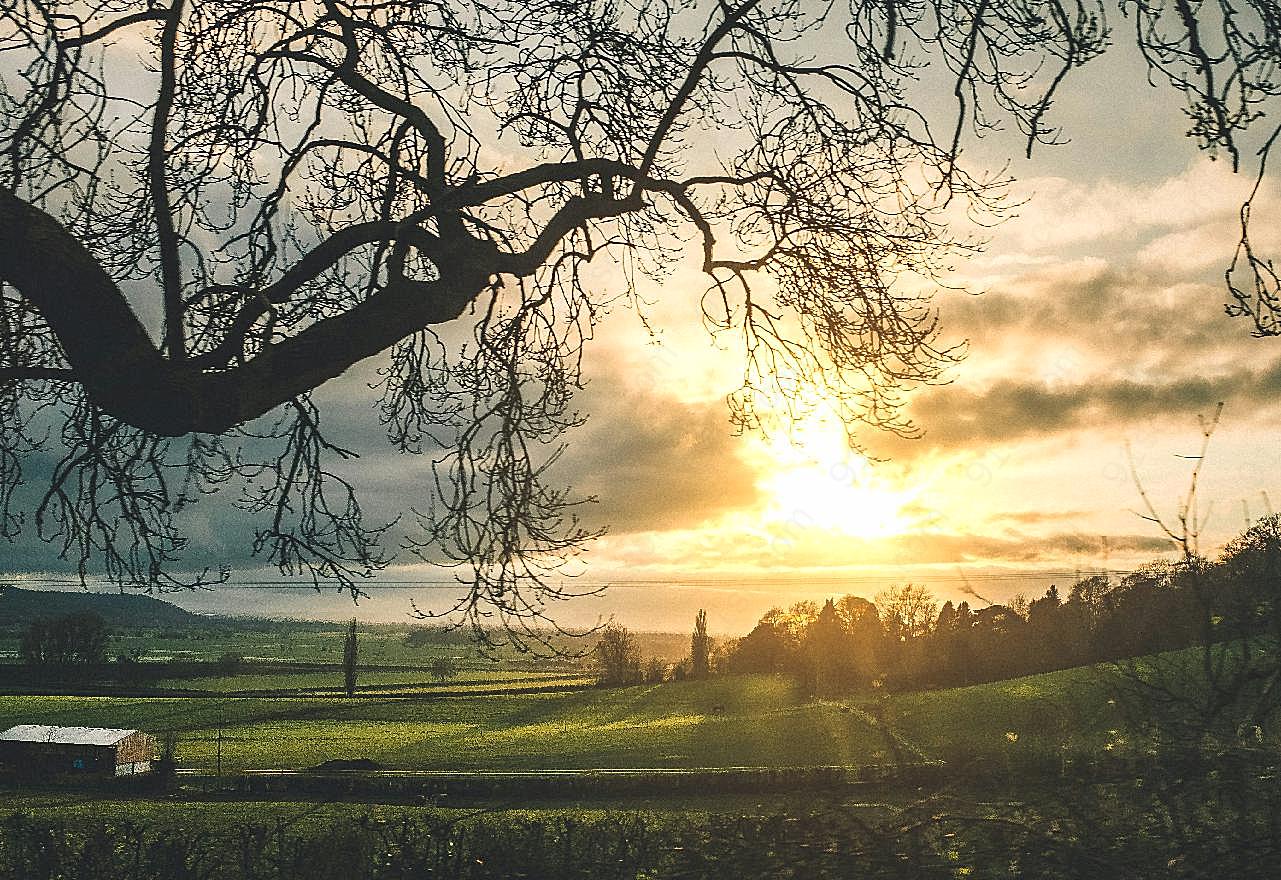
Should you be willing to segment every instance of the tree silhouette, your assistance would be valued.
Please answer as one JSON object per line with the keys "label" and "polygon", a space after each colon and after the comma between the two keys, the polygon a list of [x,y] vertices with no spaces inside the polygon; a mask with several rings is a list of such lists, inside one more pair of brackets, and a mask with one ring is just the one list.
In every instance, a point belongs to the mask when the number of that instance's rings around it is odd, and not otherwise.
{"label": "tree silhouette", "polygon": [[850,655],[847,650],[848,644],[847,633],[832,599],[827,599],[814,621],[808,627],[800,647],[801,678],[808,692],[820,696],[828,696],[848,690],[851,684]]}
{"label": "tree silhouette", "polygon": [[357,621],[352,618],[345,632],[343,659],[344,689],[348,696],[354,695],[356,689],[357,675],[358,646],[357,637]]}
{"label": "tree silhouette", "polygon": [[706,679],[710,673],[711,640],[706,630],[706,610],[700,609],[696,615],[695,626],[691,636],[691,676],[696,679]]}
{"label": "tree silhouette", "polygon": [[[352,589],[391,558],[336,462],[354,454],[326,439],[311,391],[365,359],[379,357],[378,409],[393,448],[434,455],[435,474],[404,550],[461,569],[457,618],[537,640],[548,602],[567,595],[558,574],[592,534],[574,513],[580,499],[546,479],[579,415],[572,407],[585,342],[609,301],[642,302],[641,277],[660,278],[690,252],[708,278],[702,304],[707,325],[743,355],[743,384],[729,396],[734,423],[753,428],[774,409],[792,417],[820,395],[850,424],[913,433],[899,408],[905,388],[935,381],[957,352],[938,343],[934,314],[921,284],[977,244],[945,223],[956,202],[987,219],[999,214],[1002,180],[973,177],[958,160],[966,139],[1004,121],[1024,133],[1028,148],[1057,138],[1047,115],[1066,74],[1103,51],[1110,38],[1100,3],[852,1],[847,8],[782,0],[668,5],[520,0],[221,0],[150,2],[15,0],[0,9],[0,532],[31,528],[80,567],[123,584],[158,589],[226,579],[226,571],[176,574],[188,539],[176,514],[204,494],[227,489],[255,520],[254,552],[281,570]],[[1152,74],[1187,94],[1194,137],[1238,162],[1241,139],[1277,90],[1278,20],[1273,0],[1124,2]],[[1267,333],[1277,303],[1271,268],[1243,239],[1242,262],[1256,281],[1234,300]],[[949,83],[954,106],[937,119],[910,100],[926,66]],[[600,257],[622,262],[614,296],[591,290],[582,271]],[[17,490],[26,475],[43,486],[30,503]]]}
{"label": "tree silhouette", "polygon": [[434,659],[429,668],[433,678],[437,683],[442,683],[456,676],[458,671],[453,657],[447,656],[444,656]]}
{"label": "tree silhouette", "polygon": [[606,626],[601,630],[593,651],[594,656],[599,668],[599,679],[601,684],[615,686],[636,683],[642,679],[642,661],[639,643],[635,636],[625,627],[611,624]]}
{"label": "tree silhouette", "polygon": [[29,624],[20,637],[18,654],[25,664],[35,666],[67,666],[103,663],[105,659],[108,637],[105,621],[97,613],[86,611],[70,613],[52,620],[36,620]]}

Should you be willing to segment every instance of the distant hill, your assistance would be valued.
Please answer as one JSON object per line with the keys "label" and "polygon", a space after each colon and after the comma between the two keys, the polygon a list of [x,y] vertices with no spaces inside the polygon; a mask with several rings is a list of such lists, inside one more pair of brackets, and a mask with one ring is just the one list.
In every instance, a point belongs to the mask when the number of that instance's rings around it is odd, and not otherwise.
{"label": "distant hill", "polygon": [[183,626],[198,623],[208,619],[182,609],[168,602],[143,594],[97,593],[80,591],[27,590],[12,586],[0,585],[0,629],[22,628],[37,618],[52,618],[75,612],[91,611],[100,615],[109,626],[154,628]]}

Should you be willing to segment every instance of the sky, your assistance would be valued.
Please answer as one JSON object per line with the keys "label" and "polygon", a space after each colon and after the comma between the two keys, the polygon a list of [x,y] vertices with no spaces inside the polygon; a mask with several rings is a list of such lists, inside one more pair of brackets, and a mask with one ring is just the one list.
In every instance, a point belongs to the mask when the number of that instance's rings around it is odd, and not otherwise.
{"label": "sky", "polygon": [[[781,595],[872,591],[886,581],[924,581],[942,598],[960,598],[970,586],[994,602],[1073,578],[1075,571],[1124,571],[1176,551],[1158,525],[1145,519],[1144,492],[1161,518],[1174,527],[1202,438],[1201,422],[1225,404],[1204,463],[1199,490],[1200,549],[1209,555],[1280,501],[1281,343],[1252,338],[1247,322],[1226,317],[1223,274],[1236,244],[1239,208],[1254,181],[1195,150],[1176,99],[1147,85],[1136,58],[1120,53],[1079,80],[1059,104],[1055,118],[1071,141],[1013,161],[1018,214],[995,230],[985,253],[954,268],[952,290],[937,298],[946,339],[968,342],[968,355],[943,384],[911,395],[908,410],[925,435],[917,441],[864,432],[859,437],[879,464],[849,451],[832,423],[800,424],[790,436],[733,438],[726,429],[723,395],[733,374],[694,336],[679,299],[664,301],[662,346],[638,344],[622,314],[603,331],[584,442],[567,457],[579,487],[601,495],[600,514],[615,527],[592,552],[593,575],[665,581],[721,576],[777,586]],[[1019,148],[1015,138],[979,144],[977,161],[992,165]],[[1276,216],[1277,192],[1266,186],[1255,217]],[[1277,245],[1278,236],[1260,222],[1253,231]]]}
{"label": "sky", "polygon": [[[941,598],[999,601],[1069,583],[1081,572],[1123,572],[1175,550],[1158,525],[1144,518],[1144,494],[1172,526],[1202,440],[1200,422],[1225,404],[1200,475],[1201,551],[1210,554],[1281,500],[1281,340],[1254,339],[1247,321],[1225,317],[1223,272],[1235,248],[1239,208],[1253,181],[1194,149],[1175,95],[1148,87],[1137,59],[1121,50],[1068,85],[1053,113],[1070,142],[1022,158],[1019,138],[997,135],[970,147],[972,163],[1007,168],[1016,179],[1017,215],[992,230],[986,252],[955,266],[937,302],[946,339],[967,344],[967,356],[940,386],[920,389],[908,398],[908,411],[925,436],[912,441],[864,430],[857,437],[870,455],[850,451],[838,426],[820,416],[769,435],[734,436],[724,401],[742,365],[708,338],[696,316],[703,281],[692,257],[652,294],[649,335],[636,313],[620,307],[605,317],[589,352],[578,408],[591,415],[556,468],[559,480],[598,500],[584,515],[610,531],[587,551],[580,585],[613,584],[605,596],[570,604],[559,618],[573,626],[612,616],[637,629],[683,629],[703,606],[716,633],[742,633],[770,606],[850,592],[870,597],[890,583],[923,582]],[[216,594],[167,597],[201,610],[335,617],[354,613],[348,597],[296,589],[224,588]],[[390,518],[417,502],[414,478],[426,476],[427,464],[372,447],[354,467],[371,519]],[[438,570],[406,563],[387,570],[355,613],[367,619],[406,620],[409,596],[427,608],[456,592],[406,587],[449,578]],[[366,363],[322,389],[316,399],[335,413],[339,443],[376,429],[366,388],[373,369]],[[234,561],[238,582],[276,579],[244,558],[246,526],[213,511],[192,521],[193,535],[210,557]],[[23,578],[54,568],[37,547],[14,547],[9,569]],[[1281,209],[1281,193],[1267,185],[1255,214],[1265,220]],[[1256,220],[1255,233],[1265,245],[1281,246],[1281,235]],[[605,266],[592,283],[618,283]]]}

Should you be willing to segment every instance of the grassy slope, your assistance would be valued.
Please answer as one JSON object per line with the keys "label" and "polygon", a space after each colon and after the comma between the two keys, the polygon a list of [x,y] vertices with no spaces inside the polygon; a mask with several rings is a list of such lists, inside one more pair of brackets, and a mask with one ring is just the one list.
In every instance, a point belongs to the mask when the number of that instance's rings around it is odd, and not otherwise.
{"label": "grassy slope", "polygon": [[1109,696],[1111,687],[1101,668],[1082,667],[973,686],[899,695],[893,699],[888,717],[896,731],[930,757],[961,765],[972,760],[995,762],[998,767],[1025,760],[1051,758],[1096,757],[1114,745],[1122,719]]}
{"label": "grassy slope", "polygon": [[[424,699],[149,699],[34,697],[0,697],[0,729],[18,723],[135,727],[155,732],[171,728],[180,732],[179,763],[188,766],[212,766],[218,726],[223,717],[223,769],[304,768],[332,758],[369,757],[389,767],[423,769],[543,769],[604,767],[775,766],[883,763],[891,759],[887,738],[861,705],[806,700],[786,678],[752,676],[556,694]],[[1066,750],[1095,752],[1107,741],[1109,723],[1106,693],[1090,670],[1070,670],[993,684],[891,697],[882,706],[906,756],[962,761],[976,757],[1002,762]]]}

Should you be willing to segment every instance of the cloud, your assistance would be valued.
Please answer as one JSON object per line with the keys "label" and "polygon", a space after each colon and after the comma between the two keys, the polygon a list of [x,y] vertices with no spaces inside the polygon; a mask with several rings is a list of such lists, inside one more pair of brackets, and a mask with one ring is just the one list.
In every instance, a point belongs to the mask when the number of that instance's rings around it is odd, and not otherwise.
{"label": "cloud", "polygon": [[1225,354],[1258,347],[1244,322],[1226,317],[1222,308],[1228,292],[1219,284],[1162,281],[1144,268],[1086,259],[1035,268],[1005,280],[982,295],[947,295],[940,303],[942,321],[948,332],[971,339],[971,360],[979,363],[1000,353],[1034,358],[1050,343],[1093,354],[1097,364],[1112,372],[1131,372],[1154,365],[1169,370],[1172,359],[1188,364],[1192,358],[1221,358]]}
{"label": "cloud", "polygon": [[1039,381],[1001,380],[977,391],[948,385],[916,394],[911,403],[912,417],[927,430],[923,441],[906,441],[895,438],[878,438],[874,451],[900,459],[918,456],[928,451],[958,449],[1030,439],[1102,426],[1131,425],[1148,420],[1209,416],[1220,401],[1232,402],[1234,412],[1273,410],[1281,393],[1281,358],[1254,369],[1248,367],[1208,376],[1192,375],[1167,381],[1100,380],[1067,387],[1054,387]]}
{"label": "cloud", "polygon": [[1170,541],[1160,536],[1127,533],[1107,535],[1070,531],[1034,534],[1010,528],[991,533],[963,531],[922,531],[875,539],[853,537],[833,529],[789,527],[785,524],[768,530],[700,530],[663,535],[646,533],[610,541],[596,560],[601,569],[637,573],[717,571],[736,572],[748,579],[755,573],[832,574],[876,567],[1005,564],[1024,566],[1064,565],[1065,560],[1110,558],[1123,565],[1145,561],[1174,550]]}
{"label": "cloud", "polygon": [[[1050,176],[1025,180],[1019,188],[1032,194],[1028,202],[1000,233],[1002,250],[1058,253],[1085,245],[1122,246],[1130,250],[1152,236],[1204,226],[1229,235],[1219,239],[1220,251],[1230,256],[1232,225],[1244,199],[1248,197],[1254,181],[1247,175],[1233,173],[1230,167],[1201,156],[1192,160],[1182,172],[1153,184],[1104,178],[1083,182]],[[1263,193],[1264,201],[1275,197],[1270,189]]]}
{"label": "cloud", "polygon": [[742,441],[733,436],[723,401],[684,404],[657,392],[629,385],[620,373],[607,370],[592,381],[579,403],[591,415],[586,425],[575,432],[570,448],[556,472],[557,478],[574,487],[576,494],[597,496],[598,502],[586,513],[592,521],[608,524],[613,534],[695,527],[727,511],[750,506],[758,500],[757,474],[742,457]]}
{"label": "cloud", "polygon": [[1281,348],[1271,341],[1252,338],[1245,322],[1227,317],[1222,308],[1227,295],[1221,284],[1162,279],[1149,253],[1141,259],[1111,262],[1093,258],[1068,259],[1054,264],[1022,264],[1017,275],[1003,279],[989,292],[978,296],[949,294],[940,301],[942,322],[950,332],[970,339],[969,359],[954,371],[955,384],[919,389],[908,396],[908,414],[926,434],[923,443],[869,435],[867,441],[872,453],[908,461],[930,452],[976,451],[985,446],[1078,433],[1082,430],[1209,415],[1219,401],[1227,401],[1234,418],[1252,420],[1259,412],[1274,410],[1281,385]]}
{"label": "cloud", "polygon": [[1023,511],[1004,512],[993,517],[994,520],[1010,522],[1019,525],[1036,525],[1044,523],[1084,518],[1090,515],[1090,511],[1076,510],[1045,511],[1041,510],[1027,510]]}

